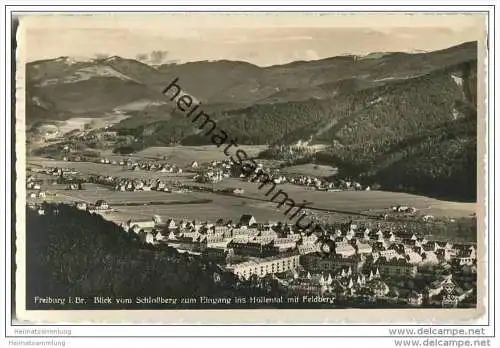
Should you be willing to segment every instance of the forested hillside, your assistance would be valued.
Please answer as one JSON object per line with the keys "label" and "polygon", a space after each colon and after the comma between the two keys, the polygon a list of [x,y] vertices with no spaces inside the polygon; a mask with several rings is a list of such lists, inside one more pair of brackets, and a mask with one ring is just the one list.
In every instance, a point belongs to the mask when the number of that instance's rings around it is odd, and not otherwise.
{"label": "forested hillside", "polygon": [[[388,189],[411,191],[436,196],[443,195],[458,199],[475,200],[476,175],[477,81],[477,43],[472,42],[442,50],[419,54],[389,53],[364,56],[347,56],[261,68],[244,62],[223,61],[165,65],[154,68],[133,60],[117,57],[91,62],[68,62],[67,58],[28,64],[28,117],[33,123],[82,115],[96,117],[128,103],[144,101],[143,106],[126,112],[128,118],[113,126],[119,134],[135,137],[131,147],[136,150],[151,146],[192,145],[210,144],[210,138],[204,135],[160,91],[174,78],[179,78],[179,85],[196,99],[203,101],[203,109],[217,122],[217,126],[240,144],[267,144],[273,147],[300,143],[325,145],[326,150],[304,159],[338,166],[342,175],[357,177],[368,182],[379,183]],[[271,148],[265,155],[275,155]]]}

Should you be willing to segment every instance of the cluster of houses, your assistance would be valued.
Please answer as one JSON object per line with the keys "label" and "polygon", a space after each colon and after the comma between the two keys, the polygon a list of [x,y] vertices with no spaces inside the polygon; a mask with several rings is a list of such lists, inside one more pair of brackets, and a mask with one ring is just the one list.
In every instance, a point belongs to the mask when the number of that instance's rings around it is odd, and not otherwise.
{"label": "cluster of houses", "polygon": [[[294,225],[283,223],[259,223],[251,214],[243,214],[237,222],[220,219],[214,223],[186,220],[169,219],[164,222],[158,215],[146,220],[130,220],[121,224],[124,231],[135,235],[144,243],[163,247],[173,247],[180,251],[198,255],[218,263],[242,279],[271,276],[290,294],[306,294],[327,295],[337,299],[339,303],[353,301],[371,302],[386,301],[415,306],[431,306],[454,307],[471,300],[475,295],[477,267],[477,252],[474,244],[429,240],[412,232],[395,230],[383,230],[358,226],[352,222],[326,228],[317,226],[309,230],[303,230]],[[105,200],[97,200],[94,205],[83,202],[76,203],[77,209],[98,213],[112,210]],[[40,215],[46,214],[38,207]]]}
{"label": "cluster of houses", "polygon": [[[360,297],[372,300],[381,299],[395,301],[404,300],[413,305],[423,305],[456,306],[472,294],[475,288],[476,260],[476,250],[474,244],[463,244],[428,240],[413,233],[401,231],[396,232],[375,230],[351,226],[345,230],[338,230],[325,241],[318,251],[302,255],[300,261],[301,267],[316,276],[317,281],[308,282],[308,286],[322,292],[330,292],[342,296]],[[356,278],[343,283],[329,281],[330,278],[343,273],[352,274]],[[369,280],[377,278],[379,290],[365,287],[365,279]],[[398,280],[408,280],[415,280],[412,286],[398,284]],[[453,291],[449,292],[443,284],[453,282]],[[452,281],[449,271],[461,277]],[[447,277],[439,274],[438,269],[444,269]],[[390,295],[389,288],[393,290]]]}
{"label": "cluster of houses", "polygon": [[37,182],[35,181],[35,177],[31,175],[30,174],[27,178],[26,183],[27,181],[26,188],[28,189],[35,190],[39,190],[41,189],[41,185]]}
{"label": "cluster of houses", "polygon": [[370,186],[363,186],[358,182],[351,180],[334,179],[330,180],[316,176],[294,175],[281,173],[279,169],[264,169],[262,164],[258,164],[258,166],[252,175],[248,176],[243,173],[239,173],[238,176],[244,180],[262,182],[265,180],[270,180],[276,184],[284,184],[286,183],[300,186],[304,186],[319,191],[334,191],[357,190],[370,190]]}
{"label": "cluster of houses", "polygon": [[405,205],[395,205],[391,207],[392,212],[403,213],[414,213],[418,210],[414,207],[412,207]]}
{"label": "cluster of houses", "polygon": [[[85,177],[81,176],[77,181],[73,180],[68,174],[77,174],[78,172],[71,170],[63,170],[59,168],[52,169],[47,169],[43,170],[43,173],[50,173],[55,176],[59,176],[58,182],[63,179],[62,183],[68,183],[66,190],[83,190],[84,188],[83,183],[94,183],[109,187],[113,190],[123,192],[150,191],[173,192],[188,192],[188,190],[182,188],[182,184],[178,182],[168,182],[159,178],[155,179],[150,178],[146,179],[140,179],[126,178],[117,176],[105,175],[89,175]],[[32,177],[28,177],[27,184],[27,189],[32,190],[40,190],[41,188],[40,184]]]}
{"label": "cluster of houses", "polygon": [[228,178],[230,177],[230,173],[222,171],[223,170],[216,170],[208,169],[208,170],[200,172],[193,177],[193,181],[197,182],[198,183],[216,183],[221,182],[224,178]]}
{"label": "cluster of houses", "polygon": [[140,170],[147,171],[152,171],[156,172],[178,174],[182,174],[183,170],[175,164],[171,164],[163,162],[149,161],[139,161],[131,159],[113,160],[106,158],[100,158],[96,160],[95,159],[95,163],[117,165],[124,167],[129,170],[136,171]]}
{"label": "cluster of houses", "polygon": [[[283,184],[287,183],[301,186],[320,191],[368,190],[370,190],[370,186],[363,186],[358,182],[351,180],[346,180],[336,179],[328,180],[317,176],[293,175],[280,173],[280,169],[265,169],[262,164],[258,164],[258,167],[253,171],[252,175],[248,176],[241,172],[241,166],[235,165],[228,159],[199,164],[197,161],[193,161],[190,166],[190,170],[195,171],[194,181],[200,183],[217,183],[226,178],[235,177],[246,181],[259,182],[266,180],[270,180],[276,184]],[[174,164],[169,164],[164,161],[139,161],[128,158],[120,160],[111,160],[107,158],[100,158],[95,162],[105,164],[119,165],[131,170],[141,170],[175,174],[182,174],[183,170]],[[63,176],[69,174],[76,174],[76,172],[68,169],[55,168],[50,170],[48,174],[56,176]],[[133,183],[127,183],[128,188],[126,191],[132,190]],[[110,180],[106,179],[104,183],[109,184]],[[144,187],[148,186],[145,182]]]}
{"label": "cluster of houses", "polygon": [[100,163],[116,165],[122,166],[129,170],[138,171],[136,170],[151,171],[165,173],[180,174],[184,171],[176,165],[163,162],[151,161],[139,161],[130,159],[114,160],[110,161],[109,159],[105,158],[101,158]]}
{"label": "cluster of houses", "polygon": [[161,163],[150,161],[140,161],[126,162],[120,161],[119,164],[126,166],[130,170],[137,170],[152,171],[164,173],[180,174],[184,171],[175,164]]}
{"label": "cluster of houses", "polygon": [[[413,305],[426,304],[448,306],[455,306],[472,294],[474,288],[476,269],[476,250],[474,244],[462,244],[428,240],[413,233],[402,231],[385,231],[359,227],[353,224],[345,228],[340,228],[331,233],[299,230],[296,226],[278,223],[257,223],[252,215],[243,215],[238,222],[220,220],[215,223],[191,221],[181,221],[153,219],[145,221],[129,221],[122,226],[126,231],[137,234],[144,243],[174,247],[180,251],[208,257],[222,264],[239,278],[248,279],[253,275],[260,277],[271,275],[278,278],[291,291],[327,293],[373,301],[380,299],[396,301],[403,300]],[[410,288],[404,285],[398,285],[398,280],[419,280],[424,286]],[[451,268],[460,278],[451,279],[449,275]],[[442,275],[435,270],[444,269],[449,273]],[[305,271],[306,277],[296,276]],[[421,277],[428,277],[423,282]]]}
{"label": "cluster of houses", "polygon": [[351,180],[340,180],[330,181],[316,177],[312,176],[299,176],[297,177],[291,177],[289,178],[285,177],[285,182],[293,184],[302,186],[311,187],[317,190],[322,191],[334,191],[357,190],[370,190],[370,186],[363,186],[358,182]]}
{"label": "cluster of houses", "polygon": [[398,217],[403,215],[404,216],[410,216],[414,217],[419,216],[425,222],[429,222],[434,220],[435,219],[433,215],[427,214],[417,214],[418,209],[417,208],[406,205],[395,205],[388,209],[387,208],[386,213],[380,215],[387,219],[391,216],[395,216]]}
{"label": "cluster of houses", "polygon": [[84,190],[84,187],[82,183],[80,182],[78,183],[69,183],[66,189],[69,190]]}
{"label": "cluster of houses", "polygon": [[93,204],[89,204],[85,202],[78,202],[74,204],[77,209],[87,211],[91,213],[103,213],[107,212],[112,211],[112,209],[106,201],[101,199],[102,200],[98,200]]}
{"label": "cluster of houses", "polygon": [[462,302],[473,295],[476,286],[471,282],[463,282],[454,278],[453,274],[436,275],[435,280],[415,289],[413,282],[400,281],[386,277],[377,270],[370,269],[365,272],[354,271],[349,267],[344,267],[330,272],[312,273],[306,270],[300,270],[295,269],[290,272],[275,277],[286,289],[295,294],[320,294],[324,296],[330,296],[336,299],[338,303],[350,302],[350,304],[383,301],[416,306],[428,305],[439,307],[456,307]]}
{"label": "cluster of houses", "polygon": [[132,179],[127,179],[123,178],[115,181],[114,186],[114,190],[123,192],[128,191],[150,191],[152,190],[166,192],[170,192],[170,190],[167,186],[166,182],[159,179],[155,180],[147,179],[148,180]]}
{"label": "cluster of houses", "polygon": [[213,161],[200,166],[196,161],[191,164],[191,168],[197,170],[198,174],[194,177],[194,181],[202,183],[216,183],[222,181],[224,178],[235,177],[251,182],[261,182],[269,180],[276,184],[283,184],[287,183],[297,185],[309,187],[312,189],[323,191],[360,190],[370,190],[370,186],[363,186],[358,182],[351,180],[327,180],[323,178],[313,176],[282,174],[279,169],[274,169],[264,168],[263,164],[258,163],[256,168],[250,176],[242,172],[241,166],[233,164],[229,159],[222,161]]}
{"label": "cluster of houses", "polygon": [[[277,277],[280,283],[292,292],[301,294],[314,293],[320,293],[324,295],[336,297],[360,297],[363,299],[374,300],[377,298],[391,297],[391,288],[382,280],[381,274],[377,271],[371,271],[367,274],[359,272],[355,272],[349,267],[345,267],[335,271],[320,273],[312,273],[306,270],[294,270],[290,273],[285,275],[285,277]],[[392,291],[394,295],[395,291]]]}
{"label": "cluster of houses", "polygon": [[50,167],[46,167],[48,168],[37,169],[36,171],[39,173],[45,174],[58,177],[63,176],[75,175],[79,173],[77,170],[68,168]]}
{"label": "cluster of houses", "polygon": [[32,199],[42,199],[46,197],[47,196],[47,192],[42,190],[40,183],[36,182],[34,176],[30,175],[27,178],[26,187],[28,191],[27,196],[27,198]]}
{"label": "cluster of houses", "polygon": [[179,191],[173,188],[173,186],[180,186],[176,184],[171,184],[169,188],[166,181],[159,179],[140,179],[126,178],[114,176],[106,176],[89,176],[88,181],[94,183],[111,187],[114,191],[125,192],[150,191],[173,192],[177,192]]}
{"label": "cluster of houses", "polygon": [[200,183],[217,183],[221,181],[225,178],[228,178],[232,176],[231,170],[233,166],[233,164],[230,160],[226,159],[221,161],[213,161],[200,165],[197,161],[193,161],[190,166],[192,171],[196,171],[197,173],[193,178],[194,181]]}
{"label": "cluster of houses", "polygon": [[39,190],[41,191],[31,192],[30,191],[27,195],[27,198],[32,199],[43,199],[47,197],[47,192],[43,191]]}

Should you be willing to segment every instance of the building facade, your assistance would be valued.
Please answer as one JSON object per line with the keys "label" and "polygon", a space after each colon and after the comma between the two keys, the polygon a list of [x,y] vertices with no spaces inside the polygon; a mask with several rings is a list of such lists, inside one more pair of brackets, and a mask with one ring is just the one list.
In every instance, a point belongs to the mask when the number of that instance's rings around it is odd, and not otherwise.
{"label": "building facade", "polygon": [[261,259],[257,259],[244,262],[228,266],[228,269],[232,271],[236,275],[245,279],[249,279],[251,275],[256,275],[260,277],[264,277],[268,274],[280,273],[295,269],[299,267],[299,254],[290,254],[277,257],[273,257]]}

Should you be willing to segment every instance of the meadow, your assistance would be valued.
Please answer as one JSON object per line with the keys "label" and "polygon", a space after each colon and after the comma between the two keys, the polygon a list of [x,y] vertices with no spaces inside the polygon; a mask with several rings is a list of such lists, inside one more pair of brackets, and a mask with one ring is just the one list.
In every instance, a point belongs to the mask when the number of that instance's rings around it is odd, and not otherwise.
{"label": "meadow", "polygon": [[[470,203],[443,201],[432,198],[405,193],[398,192],[378,191],[350,191],[330,192],[310,190],[305,187],[291,184],[283,184],[277,186],[273,192],[277,192],[280,189],[298,204],[303,202],[307,202],[309,207],[334,212],[346,212],[374,214],[378,214],[382,211],[398,205],[406,205],[414,207],[423,213],[437,216],[454,217],[460,217],[469,216],[476,212],[476,203]],[[230,187],[235,188],[243,188],[245,191],[240,197],[259,200],[264,199],[270,199],[274,193],[265,197],[270,185],[268,185],[259,190],[259,184],[251,182],[247,182],[232,178],[213,185],[207,185],[219,189]]]}
{"label": "meadow", "polygon": [[[195,175],[194,173],[163,173],[159,171],[131,170],[119,165],[106,164],[87,162],[68,162],[64,161],[47,159],[38,157],[29,160],[29,164],[39,167],[44,167],[71,168],[76,170],[83,174],[110,176],[115,176],[123,178],[136,179],[153,179],[172,180],[185,178],[188,179]],[[137,158],[137,160],[147,161],[147,159],[141,158]],[[122,155],[118,160],[125,158]]]}
{"label": "meadow", "polygon": [[[228,159],[224,152],[224,147],[219,148],[213,145],[208,145],[204,146],[185,146],[163,147],[150,147],[135,154],[136,157],[152,158],[156,158],[160,159],[166,156],[168,160],[176,164],[181,167],[190,165],[193,161],[197,161],[200,163],[218,160],[223,160]],[[238,148],[246,152],[249,157],[255,157],[262,151],[268,147],[265,145],[239,145]],[[230,153],[234,153],[234,150],[230,151]]]}
{"label": "meadow", "polygon": [[308,176],[322,177],[326,177],[334,175],[337,173],[337,168],[331,166],[325,165],[319,165],[308,163],[309,164],[304,164],[287,167],[281,170],[282,173],[287,174],[303,175]]}
{"label": "meadow", "polygon": [[[156,214],[164,218],[175,218],[198,219],[214,221],[220,218],[236,220],[244,213],[253,214],[258,221],[275,220],[285,220],[284,212],[286,208],[278,209],[276,203],[268,202],[273,194],[266,196],[267,188],[259,189],[259,184],[234,178],[224,179],[221,183],[211,184],[195,184],[192,180],[193,173],[174,174],[139,170],[131,171],[117,165],[95,163],[58,161],[42,158],[29,158],[27,163],[50,167],[74,168],[84,174],[92,174],[116,176],[127,178],[162,180],[190,185],[204,186],[211,189],[240,188],[245,189],[242,195],[228,195],[206,192],[173,193],[155,192],[116,192],[102,186],[86,184],[84,191],[66,191],[64,185],[51,185],[43,189],[58,195],[47,197],[47,200],[75,202],[82,201],[93,203],[99,199],[106,200],[110,205],[124,203],[143,203],[145,206],[118,206],[113,214],[117,218],[148,218]],[[277,186],[274,192],[280,189],[298,204],[306,202],[309,209],[315,210],[318,215],[325,215],[327,219],[333,221],[339,217],[345,218],[362,214],[379,216],[395,205],[407,205],[417,208],[419,213],[449,218],[468,217],[476,212],[476,203],[451,202],[405,193],[381,191],[354,191],[332,192],[315,191],[302,186],[285,184]],[[149,148],[133,156],[139,160],[167,156],[167,161],[186,169],[196,159],[199,163],[226,158],[223,152],[214,146],[173,147]],[[286,170],[310,175],[315,171],[326,174],[334,170],[333,168],[315,167],[311,165],[300,165]],[[256,146],[250,146],[245,150],[250,155],[256,155],[263,148]],[[147,205],[151,202],[180,202],[184,204],[156,205]],[[211,203],[185,204],[207,199]]]}
{"label": "meadow", "polygon": [[[99,200],[105,200],[114,211],[102,215],[106,218],[118,222],[122,222],[131,219],[151,219],[153,215],[158,215],[164,219],[172,218],[181,219],[215,221],[220,218],[238,220],[242,214],[251,213],[261,221],[276,221],[284,219],[283,214],[273,203],[255,201],[240,197],[221,195],[205,192],[173,193],[158,192],[154,191],[146,192],[139,191],[135,192],[119,192],[110,190],[105,187],[94,184],[85,184],[85,190],[79,191],[70,191],[66,189],[66,185],[49,185],[41,187],[48,192],[47,197],[34,201],[62,202],[67,203],[84,202],[92,204]],[[131,203],[136,205],[127,206],[122,203]],[[149,204],[153,202],[160,202],[163,204]]]}

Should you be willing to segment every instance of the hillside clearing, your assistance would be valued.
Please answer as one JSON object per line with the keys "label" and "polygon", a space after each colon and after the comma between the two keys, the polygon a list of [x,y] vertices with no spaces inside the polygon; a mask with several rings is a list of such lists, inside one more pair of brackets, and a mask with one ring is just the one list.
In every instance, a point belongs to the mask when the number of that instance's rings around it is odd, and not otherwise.
{"label": "hillside clearing", "polygon": [[325,165],[318,165],[310,163],[309,164],[305,164],[288,167],[281,170],[284,174],[292,174],[310,176],[322,177],[326,177],[334,175],[337,173],[337,168],[331,166]]}

